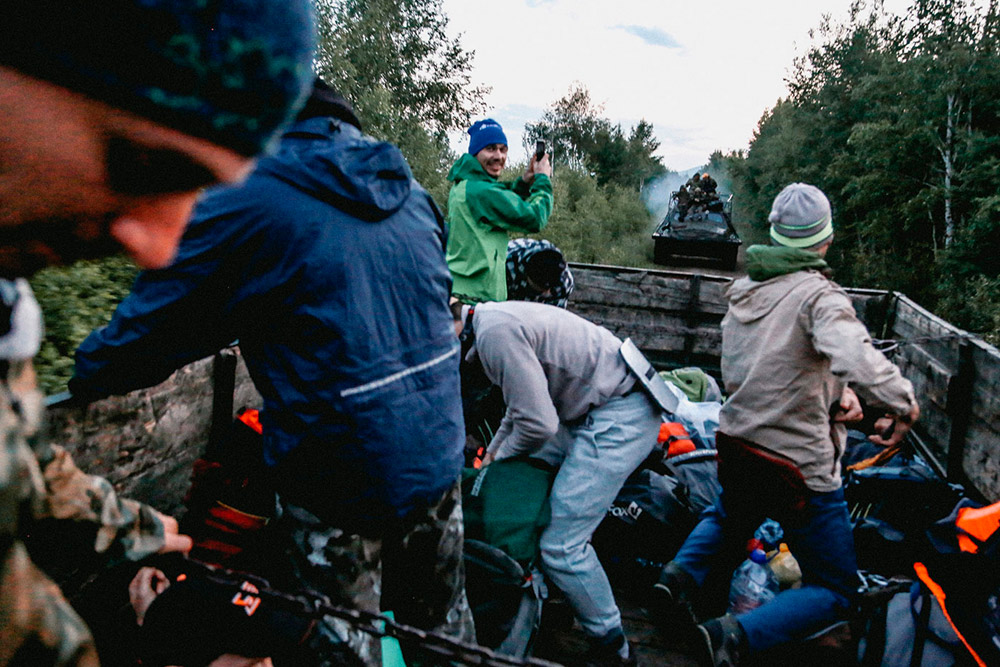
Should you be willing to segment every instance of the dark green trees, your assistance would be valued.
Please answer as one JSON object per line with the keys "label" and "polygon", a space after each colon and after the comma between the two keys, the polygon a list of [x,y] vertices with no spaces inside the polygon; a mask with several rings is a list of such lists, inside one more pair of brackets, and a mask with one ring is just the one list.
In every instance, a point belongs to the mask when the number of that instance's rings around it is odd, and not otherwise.
{"label": "dark green trees", "polygon": [[406,156],[416,176],[440,202],[447,191],[444,175],[452,159],[448,144],[447,133],[470,126],[472,116],[484,110],[483,98],[489,89],[472,85],[470,74],[474,52],[464,49],[458,39],[449,39],[445,31],[448,21],[442,7],[442,0],[314,0],[319,28],[319,46],[316,62],[317,71],[353,103],[368,133],[397,144]]}
{"label": "dark green trees", "polygon": [[533,137],[544,137],[552,142],[554,163],[593,173],[600,185],[614,184],[627,188],[638,190],[648,181],[666,172],[661,160],[653,154],[660,146],[654,136],[652,124],[642,119],[626,135],[621,126],[602,116],[603,108],[593,103],[588,90],[582,84],[575,84],[564,97],[552,104],[537,123],[525,125],[526,135]]}
{"label": "dark green trees", "polygon": [[652,219],[641,198],[640,192],[646,184],[667,172],[659,157],[654,154],[659,146],[650,123],[642,119],[626,133],[620,125],[603,116],[603,108],[592,101],[588,90],[581,84],[575,84],[565,96],[552,104],[539,121],[525,126],[527,137],[543,137],[550,142],[556,170],[554,180],[555,207],[548,226],[541,235],[558,245],[571,261],[636,266],[652,266]]}
{"label": "dark green trees", "polygon": [[986,332],[1000,307],[987,305],[985,284],[1000,286],[1000,260],[996,251],[1000,226],[996,196],[1000,188],[1000,48],[996,2],[985,5],[966,0],[915,0],[903,17],[886,12],[881,3],[855,2],[847,19],[839,24],[826,20],[815,33],[815,44],[795,65],[789,82],[790,96],[763,115],[748,152],[727,156],[743,205],[759,226],[765,226],[770,199],[787,183],[798,180],[815,183],[826,191],[834,204],[838,240],[833,249],[839,279],[847,284],[900,289],[964,326]]}

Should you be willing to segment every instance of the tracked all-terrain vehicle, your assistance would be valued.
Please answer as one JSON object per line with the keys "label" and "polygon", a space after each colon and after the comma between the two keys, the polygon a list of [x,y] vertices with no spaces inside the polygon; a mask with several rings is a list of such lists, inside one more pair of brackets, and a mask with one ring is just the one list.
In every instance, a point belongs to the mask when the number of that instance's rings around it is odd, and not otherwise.
{"label": "tracked all-terrain vehicle", "polygon": [[739,248],[742,242],[731,222],[732,195],[724,194],[703,202],[695,201],[684,204],[678,200],[678,193],[674,192],[671,197],[668,213],[652,235],[654,242],[654,262],[665,265],[687,263],[717,263],[727,270],[735,269]]}

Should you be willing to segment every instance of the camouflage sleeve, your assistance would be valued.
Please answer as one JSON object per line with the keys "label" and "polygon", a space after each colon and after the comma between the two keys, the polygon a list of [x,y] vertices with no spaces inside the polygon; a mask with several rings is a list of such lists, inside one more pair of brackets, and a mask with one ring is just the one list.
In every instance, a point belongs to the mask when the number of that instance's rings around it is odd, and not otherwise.
{"label": "camouflage sleeve", "polygon": [[107,480],[82,472],[74,463],[71,455],[63,448],[49,443],[42,432],[43,412],[43,396],[37,388],[31,360],[8,361],[6,383],[0,383],[0,415],[0,429],[5,434],[4,447],[12,459],[20,462],[14,466],[21,480],[17,494],[28,502],[30,515],[37,520],[49,519],[66,520],[90,524],[96,528],[95,551],[104,554],[113,546],[129,559],[137,560],[158,551],[164,544],[164,527],[153,509],[135,501],[120,498]]}
{"label": "camouflage sleeve", "polygon": [[99,661],[91,634],[83,621],[65,599],[57,585],[32,563],[23,544],[15,541],[6,551],[0,563],[0,651],[0,665],[71,665],[75,667],[98,667]]}
{"label": "camouflage sleeve", "polygon": [[43,433],[44,397],[38,387],[31,357],[39,350],[42,327],[40,310],[26,282],[0,281],[0,302],[10,304],[7,315],[8,331],[0,335],[0,536],[5,540],[20,537],[22,529],[17,518],[70,520],[96,528],[95,551],[106,553],[113,545],[129,558],[138,559],[159,550],[165,542],[164,527],[153,509],[134,501],[119,499],[109,481],[84,473],[76,467],[69,453],[63,448],[49,444]]}
{"label": "camouflage sleeve", "polygon": [[136,501],[119,497],[109,482],[103,478],[86,474],[76,467],[70,454],[61,447],[50,444],[42,470],[46,493],[37,518],[48,518],[96,523],[97,531],[94,547],[96,552],[104,553],[116,544],[130,560],[137,560],[156,552],[164,545],[164,527],[152,508]]}

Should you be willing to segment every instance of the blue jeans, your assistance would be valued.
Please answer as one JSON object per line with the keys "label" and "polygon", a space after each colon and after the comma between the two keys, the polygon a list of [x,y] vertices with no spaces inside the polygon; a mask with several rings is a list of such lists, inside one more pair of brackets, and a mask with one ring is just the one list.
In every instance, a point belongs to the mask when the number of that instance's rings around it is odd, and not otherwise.
{"label": "blue jeans", "polygon": [[[712,576],[716,585],[715,593],[728,592],[728,582],[734,569],[746,556],[745,544],[764,518],[770,517],[782,523],[785,538],[803,573],[803,587],[781,592],[770,602],[737,618],[746,634],[750,651],[758,651],[791,641],[803,639],[841,619],[852,603],[857,587],[857,569],[851,525],[842,488],[826,493],[807,492],[802,508],[764,506],[744,490],[727,494],[727,485],[723,481],[723,490],[717,503],[703,513],[700,521],[673,561],[690,574],[700,587]],[[759,479],[754,481],[763,488],[777,480]]]}
{"label": "blue jeans", "polygon": [[540,539],[542,570],[547,577],[565,593],[586,633],[595,637],[602,637],[622,628],[621,616],[606,575],[590,542],[591,537],[628,477],[643,461],[657,444],[657,437],[661,420],[660,411],[642,391],[635,391],[625,396],[611,399],[605,405],[592,409],[580,424],[567,427],[569,441],[551,492],[551,521]]}

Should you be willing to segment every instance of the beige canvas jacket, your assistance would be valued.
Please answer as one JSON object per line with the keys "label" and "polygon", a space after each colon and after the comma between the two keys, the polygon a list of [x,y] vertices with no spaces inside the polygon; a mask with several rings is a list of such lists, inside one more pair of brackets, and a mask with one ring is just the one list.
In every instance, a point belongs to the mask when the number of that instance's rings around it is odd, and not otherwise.
{"label": "beige canvas jacket", "polygon": [[846,383],[872,406],[892,414],[907,414],[914,400],[912,384],[882,354],[873,348],[867,329],[861,324],[845,291],[818,272],[807,269],[760,282],[741,277],[728,288],[729,309],[722,323],[722,375],[729,397],[720,414],[720,431],[747,440],[797,465],[810,489],[824,493],[841,487],[840,462],[844,449],[846,427],[831,422],[831,407],[839,398]]}

